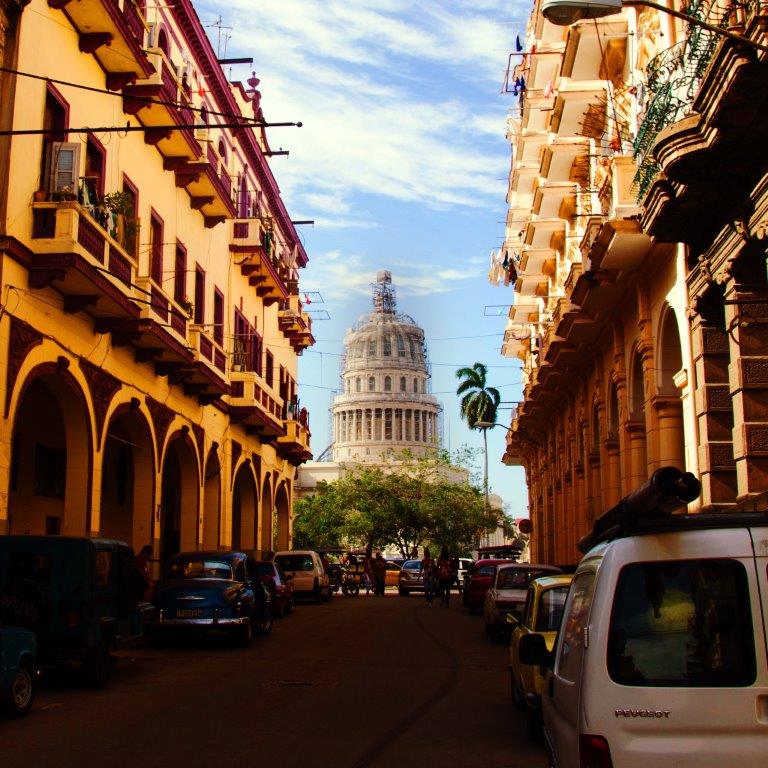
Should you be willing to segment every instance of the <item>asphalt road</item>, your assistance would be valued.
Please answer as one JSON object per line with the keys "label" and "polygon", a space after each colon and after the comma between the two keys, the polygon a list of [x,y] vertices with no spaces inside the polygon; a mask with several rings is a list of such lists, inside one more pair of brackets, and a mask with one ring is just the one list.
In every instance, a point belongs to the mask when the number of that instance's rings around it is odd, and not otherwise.
{"label": "asphalt road", "polygon": [[400,598],[390,593],[384,598],[335,596],[331,604],[300,604],[292,616],[276,621],[271,637],[257,638],[250,649],[237,649],[217,638],[156,649],[139,649],[118,659],[109,687],[103,691],[80,690],[70,679],[50,680],[42,687],[30,716],[21,720],[0,720],[0,764],[5,768],[157,767],[263,766],[279,768],[388,768],[401,765],[411,768],[542,768],[547,764],[542,749],[526,741],[523,717],[513,709],[509,693],[506,646],[486,640],[480,618],[468,615],[456,595],[450,608],[427,607],[421,597]]}

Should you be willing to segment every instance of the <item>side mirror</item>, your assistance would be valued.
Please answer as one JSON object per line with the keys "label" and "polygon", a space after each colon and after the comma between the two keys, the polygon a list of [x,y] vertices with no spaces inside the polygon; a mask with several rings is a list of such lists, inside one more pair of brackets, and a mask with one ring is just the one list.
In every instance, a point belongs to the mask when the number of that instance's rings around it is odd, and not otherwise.
{"label": "side mirror", "polygon": [[540,634],[533,633],[520,638],[518,648],[519,656],[521,663],[528,665],[551,667],[555,655],[547,649],[546,643],[544,637]]}
{"label": "side mirror", "polygon": [[519,625],[520,619],[515,615],[511,613],[506,613],[506,623],[512,625],[513,627]]}

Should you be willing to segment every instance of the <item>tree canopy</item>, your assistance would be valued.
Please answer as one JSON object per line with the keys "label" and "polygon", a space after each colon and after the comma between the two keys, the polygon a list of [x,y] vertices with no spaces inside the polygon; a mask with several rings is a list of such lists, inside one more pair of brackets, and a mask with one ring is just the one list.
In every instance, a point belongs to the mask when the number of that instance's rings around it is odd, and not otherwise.
{"label": "tree canopy", "polygon": [[337,481],[318,484],[316,495],[296,501],[294,527],[294,545],[304,547],[371,547],[379,549],[394,547],[405,557],[410,557],[415,548],[428,545],[438,548],[446,547],[453,555],[466,554],[478,537],[496,529],[501,520],[501,515],[486,513],[482,492],[468,482],[466,471],[451,465],[444,457],[433,459],[406,459],[385,465],[357,465]]}

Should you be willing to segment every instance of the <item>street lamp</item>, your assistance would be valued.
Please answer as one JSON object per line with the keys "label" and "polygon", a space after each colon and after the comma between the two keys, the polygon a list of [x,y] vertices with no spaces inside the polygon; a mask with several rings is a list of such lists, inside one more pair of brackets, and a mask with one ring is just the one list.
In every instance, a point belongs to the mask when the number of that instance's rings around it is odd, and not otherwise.
{"label": "street lamp", "polygon": [[619,13],[623,7],[647,7],[683,20],[693,25],[701,27],[711,32],[764,52],[768,52],[768,46],[759,43],[743,36],[649,0],[543,0],[541,7],[541,12],[550,23],[560,26],[568,26],[582,19],[595,19]]}

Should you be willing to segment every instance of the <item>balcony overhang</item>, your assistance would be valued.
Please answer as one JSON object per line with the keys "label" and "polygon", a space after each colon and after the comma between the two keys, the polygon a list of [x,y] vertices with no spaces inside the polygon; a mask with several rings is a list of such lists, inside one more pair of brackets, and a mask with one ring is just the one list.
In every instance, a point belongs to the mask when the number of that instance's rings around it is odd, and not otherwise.
{"label": "balcony overhang", "polygon": [[520,271],[525,274],[530,276],[541,275],[553,278],[555,274],[557,259],[557,252],[549,248],[525,248],[521,256]]}
{"label": "balcony overhang", "polygon": [[559,218],[551,218],[549,219],[533,219],[526,224],[524,235],[524,241],[527,246],[534,249],[548,249],[553,248],[557,251],[557,246],[560,245],[565,236],[565,221]]}
{"label": "balcony overhang", "polygon": [[515,154],[515,164],[538,165],[541,159],[541,152],[547,141],[547,132],[543,130],[523,130],[517,140]]}
{"label": "balcony overhang", "polygon": [[622,13],[596,20],[582,20],[570,26],[563,56],[561,75],[575,81],[614,80],[623,72],[626,55],[628,32],[627,17]]}
{"label": "balcony overhang", "polygon": [[580,309],[571,309],[564,314],[556,329],[557,335],[572,346],[581,346],[589,344],[596,340],[601,330],[599,324],[587,313]]}
{"label": "balcony overhang", "polygon": [[553,365],[557,367],[576,367],[584,358],[584,353],[575,346],[564,339],[556,336],[549,344],[545,356],[545,360]]}
{"label": "balcony overhang", "polygon": [[233,422],[241,424],[252,434],[258,434],[263,441],[287,435],[283,420],[283,406],[274,399],[260,384],[260,376],[252,371],[232,371],[230,377],[232,385],[229,403],[227,409]]}
{"label": "balcony overhang", "polygon": [[509,191],[509,195],[515,194],[523,196],[532,196],[535,182],[538,177],[540,161],[538,157],[535,162],[528,164],[519,164],[515,163],[511,176]]}
{"label": "balcony overhang", "polygon": [[[557,94],[551,120],[551,130],[563,136],[576,136],[585,133],[585,119],[588,113],[597,112],[607,116],[606,108],[609,98],[605,81],[596,80],[579,82],[562,82]],[[589,129],[589,135],[596,135],[597,129],[593,125]]]}
{"label": "balcony overhang", "polygon": [[540,275],[519,275],[515,285],[515,291],[523,297],[546,296],[548,289],[548,280]]}
{"label": "balcony overhang", "polygon": [[235,205],[232,199],[232,190],[227,188],[222,180],[208,161],[189,162],[186,157],[167,157],[164,161],[164,168],[175,173],[178,186],[184,187],[191,199],[193,208],[201,211],[205,218],[230,219],[235,217],[237,213]]}
{"label": "balcony overhang", "polygon": [[533,198],[532,211],[536,216],[546,219],[555,218],[563,218],[567,215],[566,208],[575,206],[575,195],[576,185],[570,181],[555,182],[544,179],[540,179]]}
{"label": "balcony overhang", "polygon": [[623,291],[623,287],[616,283],[615,273],[607,270],[589,270],[582,273],[579,277],[570,298],[572,303],[580,307],[591,316],[612,309]]}
{"label": "balcony overhang", "polygon": [[508,314],[508,319],[516,323],[523,322],[529,322],[534,323],[539,321],[540,308],[538,303],[528,302],[518,302],[510,306]]}
{"label": "balcony overhang", "polygon": [[[108,75],[121,75],[123,84],[151,75],[154,69],[143,49],[144,36],[147,29],[142,10],[131,0],[67,0],[47,0],[51,8],[63,11],[80,34],[80,48],[85,52],[92,53]],[[120,82],[113,80],[112,84],[118,86]]]}
{"label": "balcony overhang", "polygon": [[650,250],[653,243],[652,239],[642,231],[640,224],[637,220],[611,220],[603,224],[589,251],[589,257],[592,267],[596,269],[618,270],[625,272],[635,270],[640,266]]}
{"label": "balcony overhang", "polygon": [[308,429],[296,420],[289,419],[284,422],[286,433],[284,436],[280,436],[274,441],[274,445],[279,456],[287,460],[295,466],[297,466],[312,459],[312,454],[309,448],[309,442],[310,434]]}
{"label": "balcony overhang", "polygon": [[585,160],[592,152],[592,142],[589,138],[580,138],[557,138],[547,145],[543,152],[541,164],[541,176],[545,178],[550,182],[573,182],[582,176],[581,169],[575,174],[574,169],[577,159]]}

